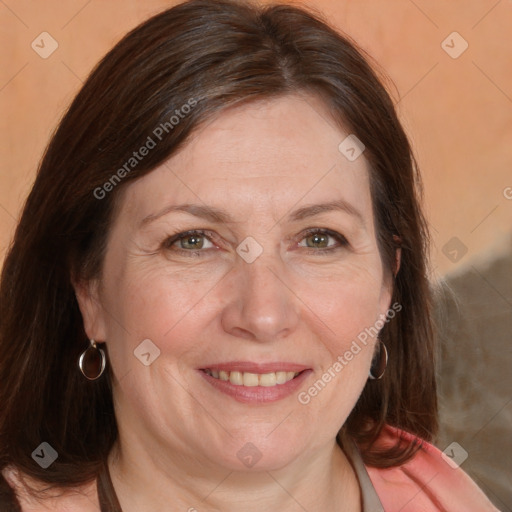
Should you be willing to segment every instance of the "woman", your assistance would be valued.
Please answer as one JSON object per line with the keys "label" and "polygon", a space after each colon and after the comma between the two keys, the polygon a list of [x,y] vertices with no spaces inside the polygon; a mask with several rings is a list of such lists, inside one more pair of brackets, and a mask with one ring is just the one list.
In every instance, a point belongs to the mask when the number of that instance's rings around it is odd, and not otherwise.
{"label": "woman", "polygon": [[496,510],[461,469],[451,467],[430,443],[437,427],[430,293],[426,273],[427,230],[416,196],[418,178],[408,142],[395,114],[391,99],[356,47],[314,15],[282,4],[264,8],[238,2],[191,0],[154,17],[127,35],[97,66],[64,117],[45,154],[4,265],[0,291],[0,337],[2,510],[94,510],[111,511],[196,510],[371,511],[382,510]]}

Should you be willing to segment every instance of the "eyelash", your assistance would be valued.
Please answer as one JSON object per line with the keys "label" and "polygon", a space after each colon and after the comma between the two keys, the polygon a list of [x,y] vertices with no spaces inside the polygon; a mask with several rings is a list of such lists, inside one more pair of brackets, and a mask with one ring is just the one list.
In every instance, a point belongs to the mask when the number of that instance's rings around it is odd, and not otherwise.
{"label": "eyelash", "polygon": [[[315,234],[329,236],[335,239],[339,245],[326,248],[316,248],[318,249],[304,247],[307,254],[326,254],[331,253],[341,248],[349,245],[347,239],[341,234],[325,228],[309,228],[304,231],[298,236],[293,239],[299,242]],[[215,236],[211,231],[205,230],[190,230],[172,235],[165,239],[161,246],[165,249],[175,251],[187,256],[196,257],[201,257],[206,250],[190,250],[178,248],[171,249],[174,244],[179,241],[195,235],[204,237],[212,243]]]}
{"label": "eyelash", "polygon": [[212,239],[213,238],[213,233],[209,231],[205,230],[188,230],[190,231],[181,232],[171,236],[165,239],[162,245],[164,249],[171,250],[182,254],[187,256],[198,257],[202,256],[203,250],[189,250],[178,248],[171,249],[174,244],[179,241],[195,235],[202,236],[206,238],[212,243],[214,243]]}
{"label": "eyelash", "polygon": [[308,254],[327,254],[339,249],[345,247],[349,245],[347,239],[341,234],[335,231],[330,230],[325,228],[309,228],[304,231],[297,237],[299,242],[310,236],[315,234],[322,235],[326,235],[331,237],[337,241],[339,245],[332,246],[327,248],[320,248],[316,249],[312,248],[305,248]]}

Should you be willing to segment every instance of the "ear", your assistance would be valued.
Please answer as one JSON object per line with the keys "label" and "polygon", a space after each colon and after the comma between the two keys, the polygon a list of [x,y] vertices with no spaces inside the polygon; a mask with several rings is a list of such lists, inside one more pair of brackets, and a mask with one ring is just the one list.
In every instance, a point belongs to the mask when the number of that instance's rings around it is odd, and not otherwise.
{"label": "ear", "polygon": [[395,252],[395,267],[393,270],[393,274],[395,278],[397,276],[400,269],[401,263],[401,249],[402,248],[398,247]]}
{"label": "ear", "polygon": [[84,329],[88,337],[97,341],[106,341],[106,335],[105,313],[101,301],[99,291],[99,280],[73,280],[73,285],[78,303],[82,316],[84,325]]}
{"label": "ear", "polygon": [[396,246],[395,255],[395,265],[393,271],[393,276],[395,277],[397,276],[400,269],[401,263],[401,245],[402,241],[400,237],[396,235],[393,235],[393,240],[397,247]]}
{"label": "ear", "polygon": [[387,271],[384,278],[381,293],[381,300],[380,304],[381,314],[386,314],[391,306],[391,302],[393,293],[394,281],[399,271],[401,264],[401,250],[400,246],[401,240],[398,236],[394,235],[393,239],[397,246],[395,250],[395,264],[391,270],[393,278],[392,279],[390,275]]}

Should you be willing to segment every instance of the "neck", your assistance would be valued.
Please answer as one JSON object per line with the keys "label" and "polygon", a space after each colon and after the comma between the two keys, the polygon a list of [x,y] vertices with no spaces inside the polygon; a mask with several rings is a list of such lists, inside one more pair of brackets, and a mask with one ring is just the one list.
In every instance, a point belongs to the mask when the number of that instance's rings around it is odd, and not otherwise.
{"label": "neck", "polygon": [[113,485],[123,512],[153,512],[157,510],[167,510],[171,502],[174,510],[193,512],[211,511],[234,512],[254,512],[264,510],[279,510],[283,512],[314,511],[330,512],[361,511],[359,487],[356,476],[347,458],[335,441],[312,454],[300,457],[286,467],[273,471],[233,471],[220,467],[206,466],[193,457],[182,454],[166,454],[161,451],[145,449],[139,442],[124,443],[121,438],[110,454],[108,463]]}

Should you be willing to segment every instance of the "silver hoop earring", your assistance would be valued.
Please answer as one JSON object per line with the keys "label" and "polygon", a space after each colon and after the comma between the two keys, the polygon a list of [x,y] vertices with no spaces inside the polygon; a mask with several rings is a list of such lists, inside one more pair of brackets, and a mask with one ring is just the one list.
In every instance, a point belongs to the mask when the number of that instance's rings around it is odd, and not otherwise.
{"label": "silver hoop earring", "polygon": [[90,345],[79,357],[78,365],[81,372],[87,379],[93,381],[98,379],[104,372],[106,365],[106,356],[104,350],[98,347],[97,346],[95,341],[91,339],[90,341]]}
{"label": "silver hoop earring", "polygon": [[381,379],[385,372],[387,366],[388,360],[388,353],[385,344],[378,338],[378,348],[373,358],[369,373],[369,379],[373,380],[377,380]]}

